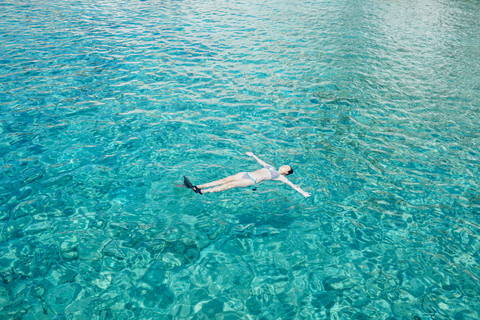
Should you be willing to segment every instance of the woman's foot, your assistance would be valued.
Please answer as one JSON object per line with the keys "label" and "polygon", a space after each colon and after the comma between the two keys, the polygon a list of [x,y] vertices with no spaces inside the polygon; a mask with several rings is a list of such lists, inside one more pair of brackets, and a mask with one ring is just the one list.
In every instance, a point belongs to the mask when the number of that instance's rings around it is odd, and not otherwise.
{"label": "woman's foot", "polygon": [[192,189],[193,191],[197,193],[202,194],[201,189],[196,186],[195,186],[189,181],[187,177],[183,176],[184,178],[184,185],[188,188]]}
{"label": "woman's foot", "polygon": [[194,186],[193,185],[192,190],[197,193],[202,195],[202,193],[201,189],[196,186]]}

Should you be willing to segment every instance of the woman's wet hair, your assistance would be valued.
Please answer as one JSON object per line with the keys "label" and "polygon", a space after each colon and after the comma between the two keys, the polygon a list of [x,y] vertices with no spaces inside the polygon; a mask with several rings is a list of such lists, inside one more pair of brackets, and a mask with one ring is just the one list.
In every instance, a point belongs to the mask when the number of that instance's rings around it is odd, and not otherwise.
{"label": "woman's wet hair", "polygon": [[288,175],[289,175],[293,173],[293,170],[290,166],[290,170],[285,174]]}

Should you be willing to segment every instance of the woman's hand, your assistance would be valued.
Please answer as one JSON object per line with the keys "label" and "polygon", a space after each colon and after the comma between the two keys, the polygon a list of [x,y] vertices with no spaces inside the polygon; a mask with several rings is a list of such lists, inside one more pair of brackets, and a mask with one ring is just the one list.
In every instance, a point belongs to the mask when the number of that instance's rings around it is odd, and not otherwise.
{"label": "woman's hand", "polygon": [[303,194],[305,198],[307,198],[311,196],[311,193],[305,192]]}
{"label": "woman's hand", "polygon": [[255,155],[251,152],[246,152],[246,155],[254,157],[253,156]]}

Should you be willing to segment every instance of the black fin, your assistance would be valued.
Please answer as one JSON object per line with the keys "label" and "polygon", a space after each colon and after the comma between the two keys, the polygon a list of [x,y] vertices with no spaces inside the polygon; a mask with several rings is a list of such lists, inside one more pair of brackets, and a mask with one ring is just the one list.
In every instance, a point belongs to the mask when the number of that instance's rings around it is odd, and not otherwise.
{"label": "black fin", "polygon": [[184,185],[188,188],[193,189],[194,185],[189,181],[187,177],[183,176],[184,178]]}

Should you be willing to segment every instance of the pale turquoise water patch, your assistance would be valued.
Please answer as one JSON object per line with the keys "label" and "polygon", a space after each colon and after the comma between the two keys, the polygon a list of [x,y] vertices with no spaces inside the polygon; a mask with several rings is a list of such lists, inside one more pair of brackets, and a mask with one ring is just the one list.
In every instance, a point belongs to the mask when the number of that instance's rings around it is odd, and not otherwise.
{"label": "pale turquoise water patch", "polygon": [[[480,63],[480,3],[473,1],[384,2],[380,1],[76,1],[4,1],[0,6],[0,314],[5,319],[479,319],[480,137]],[[257,167],[244,152],[251,151],[277,166],[289,162],[296,171],[291,180],[313,195],[308,200],[284,185],[262,183],[255,192],[249,188],[202,196],[174,186],[186,173],[196,184]]]}

